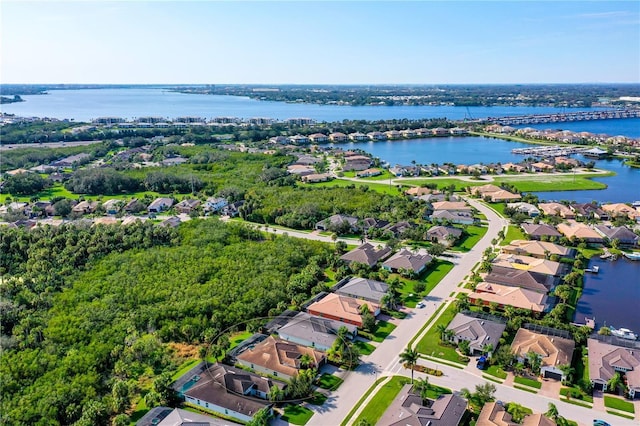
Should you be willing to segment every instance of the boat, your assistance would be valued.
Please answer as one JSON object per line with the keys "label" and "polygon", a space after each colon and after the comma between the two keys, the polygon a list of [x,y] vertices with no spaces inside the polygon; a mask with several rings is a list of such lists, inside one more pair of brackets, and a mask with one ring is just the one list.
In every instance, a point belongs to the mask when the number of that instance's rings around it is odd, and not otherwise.
{"label": "boat", "polygon": [[631,260],[640,260],[640,252],[634,252],[630,253],[622,252],[623,256]]}
{"label": "boat", "polygon": [[589,272],[597,274],[599,271],[599,266],[593,266],[592,268],[586,269],[585,268],[585,272]]}
{"label": "boat", "polygon": [[637,340],[638,336],[638,335],[630,330],[625,328],[621,328],[617,329],[613,327],[610,326],[611,334],[612,335],[621,338],[629,340]]}

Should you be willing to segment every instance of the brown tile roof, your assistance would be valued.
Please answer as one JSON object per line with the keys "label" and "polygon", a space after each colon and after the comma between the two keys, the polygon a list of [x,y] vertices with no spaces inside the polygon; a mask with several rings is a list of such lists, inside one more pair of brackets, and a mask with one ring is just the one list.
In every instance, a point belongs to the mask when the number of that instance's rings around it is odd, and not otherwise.
{"label": "brown tile roof", "polygon": [[349,262],[356,262],[366,264],[370,266],[376,265],[378,261],[383,259],[391,253],[390,248],[386,247],[378,249],[370,243],[366,243],[350,251],[341,256],[340,259]]}
{"label": "brown tile roof", "polygon": [[310,305],[307,309],[310,312],[317,312],[329,315],[336,318],[341,318],[352,321],[357,323],[361,323],[360,306],[366,304],[369,308],[370,313],[378,311],[380,307],[379,305],[368,301],[355,299],[351,297],[343,296],[331,293],[320,300]]}
{"label": "brown tile roof", "polygon": [[532,351],[541,356],[543,366],[558,366],[567,364],[571,364],[575,344],[574,340],[564,338],[555,336],[549,336],[531,331],[520,327],[512,343],[511,348],[513,353],[521,358],[525,358],[527,353]]}
{"label": "brown tile roof", "polygon": [[628,387],[640,390],[640,349],[632,349],[624,348],[603,342],[593,338],[589,338],[587,342],[588,349],[589,369],[589,376],[591,380],[596,380],[601,383],[606,383],[616,372],[614,367],[623,368],[630,371],[625,372]]}
{"label": "brown tile roof", "polygon": [[512,267],[493,266],[490,273],[487,274],[484,279],[487,282],[503,285],[522,288],[544,293],[548,292],[551,288],[555,286],[557,279],[552,276],[526,270],[517,269]]}
{"label": "brown tile roof", "polygon": [[561,263],[549,260],[522,255],[504,254],[499,254],[493,262],[493,264],[497,266],[516,269],[548,275],[558,275],[565,269]]}
{"label": "brown tile roof", "polygon": [[480,299],[489,302],[494,302],[502,305],[506,305],[531,310],[535,312],[543,312],[546,306],[547,297],[545,294],[522,288],[489,283],[484,282],[477,285],[475,292],[469,294],[469,299]]}
{"label": "brown tile roof", "polygon": [[558,231],[564,235],[568,238],[574,237],[579,238],[591,240],[602,240],[602,237],[593,229],[586,224],[573,221],[568,221],[568,223],[560,223],[557,227]]}
{"label": "brown tile roof", "polygon": [[532,237],[550,236],[557,237],[563,236],[552,226],[547,224],[543,224],[523,223],[521,226],[526,234],[530,235]]}
{"label": "brown tile roof", "polygon": [[547,251],[551,255],[555,254],[561,256],[569,256],[571,252],[570,249],[560,245],[548,242],[521,240],[514,240],[508,245],[503,247],[502,251],[509,253],[523,254],[527,253],[536,257],[544,256]]}
{"label": "brown tile roof", "polygon": [[476,426],[519,426],[518,424],[512,421],[512,416],[507,412],[503,406],[494,402],[488,402],[483,407],[476,422]]}

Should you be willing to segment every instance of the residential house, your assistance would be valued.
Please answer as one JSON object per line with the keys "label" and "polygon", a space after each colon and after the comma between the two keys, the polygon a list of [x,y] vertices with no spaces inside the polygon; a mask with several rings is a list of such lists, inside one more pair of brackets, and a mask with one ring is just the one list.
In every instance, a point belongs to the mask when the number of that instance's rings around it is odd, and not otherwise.
{"label": "residential house", "polygon": [[548,163],[542,162],[538,162],[534,163],[531,163],[529,167],[530,171],[535,172],[533,173],[542,172],[549,172],[553,170],[554,166]]}
{"label": "residential house", "polygon": [[377,229],[384,229],[390,225],[390,222],[383,220],[373,218],[369,217],[370,218],[365,218],[360,225],[363,230],[368,233],[370,230]]}
{"label": "residential house", "polygon": [[357,277],[347,280],[342,280],[332,288],[335,293],[341,295],[363,300],[369,301],[374,303],[381,304],[382,298],[388,293],[388,286],[386,283],[370,279]]}
{"label": "residential house", "polygon": [[547,216],[559,216],[565,219],[575,219],[575,212],[569,207],[563,204],[555,202],[551,202],[549,203],[539,203],[538,206],[541,211]]}
{"label": "residential house", "polygon": [[432,194],[428,194],[419,196],[418,199],[426,202],[432,204],[436,202],[449,201],[459,201],[462,199],[456,195],[452,195],[441,193],[434,193]]}
{"label": "residential house", "polygon": [[503,170],[508,171],[512,171],[518,173],[522,173],[526,171],[525,167],[519,164],[509,163],[507,163],[502,165]]}
{"label": "residential house", "polygon": [[355,232],[358,230],[358,218],[352,216],[340,214],[335,214],[315,224],[315,230],[328,231],[340,227],[346,222],[350,226],[352,231]]}
{"label": "residential house", "polygon": [[640,348],[622,347],[612,343],[607,343],[597,338],[590,338],[587,340],[589,369],[589,377],[593,385],[595,390],[604,390],[609,380],[617,373],[623,375],[626,381],[626,386],[629,394],[632,399],[640,395]]}
{"label": "residential house", "polygon": [[472,187],[471,190],[472,195],[474,195],[479,196],[483,198],[490,195],[492,193],[503,190],[500,187],[492,184],[488,184],[484,185],[475,187]]}
{"label": "residential house", "polygon": [[576,252],[575,249],[568,248],[560,245],[549,242],[522,240],[514,240],[506,246],[502,247],[502,252],[505,253],[520,255],[526,255],[538,258],[546,258],[552,255],[556,255],[560,257],[574,257]]}
{"label": "residential house", "polygon": [[547,308],[547,304],[548,298],[546,294],[519,287],[516,287],[484,282],[477,284],[475,292],[469,294],[469,301],[474,304],[480,301],[485,307],[493,303],[497,304],[498,309],[504,309],[505,306],[529,310],[537,314],[544,312]]}
{"label": "residential house", "polygon": [[434,211],[445,210],[451,212],[471,212],[472,208],[464,201],[441,201],[432,203],[432,207]]}
{"label": "residential house", "polygon": [[310,315],[309,313],[304,312],[300,312],[283,325],[277,329],[278,336],[283,340],[314,348],[321,351],[328,351],[332,346],[337,338],[338,330],[344,326],[348,330],[347,337],[353,340],[357,335],[357,327],[351,324]]}
{"label": "residential house", "polygon": [[468,130],[464,128],[456,127],[449,129],[451,134],[451,135],[458,136],[466,135],[468,134]]}
{"label": "residential house", "polygon": [[181,222],[180,218],[176,216],[172,216],[160,222],[159,226],[164,227],[166,227],[175,228],[179,226]]}
{"label": "residential house", "polygon": [[177,156],[173,157],[169,157],[162,160],[161,163],[164,166],[173,166],[183,164],[189,161],[188,160],[188,159],[183,157]]}
{"label": "residential house", "polygon": [[391,254],[391,249],[388,247],[381,247],[377,248],[370,243],[365,243],[360,246],[342,255],[340,259],[348,263],[355,262],[365,264],[371,267],[375,266],[379,262]]}
{"label": "residential house", "polygon": [[416,223],[405,221],[401,221],[394,224],[389,224],[384,228],[386,232],[391,233],[394,237],[398,238],[402,236],[404,232],[413,229],[417,227]]}
{"label": "residential house", "polygon": [[547,275],[558,276],[564,275],[569,267],[568,265],[546,259],[542,259],[529,256],[501,253],[493,260],[493,265],[500,267],[510,268]]}
{"label": "residential house", "polygon": [[491,202],[508,202],[522,199],[520,194],[515,194],[506,190],[501,190],[494,192],[490,193],[489,195]]}
{"label": "residential house", "polygon": [[348,139],[347,135],[346,135],[343,133],[338,132],[334,132],[329,135],[329,140],[332,142],[346,142]]}
{"label": "residential house", "polygon": [[612,204],[606,204],[602,205],[602,209],[609,214],[611,218],[620,217],[626,217],[632,220],[640,221],[640,212],[632,207],[626,204],[622,203],[616,203]]}
{"label": "residential house", "polygon": [[426,235],[428,241],[435,242],[439,243],[448,247],[452,246],[459,239],[462,234],[462,229],[446,226],[433,226],[427,231]]}
{"label": "residential house", "polygon": [[[484,281],[501,285],[514,287],[518,287],[542,293],[546,293],[554,288],[557,284],[559,280],[556,276],[531,271],[527,270],[515,269],[511,267],[512,263],[508,262],[502,262],[509,265],[508,267],[493,265],[490,272],[484,277]],[[543,269],[542,265],[540,268]]]}
{"label": "residential house", "polygon": [[392,272],[411,271],[417,275],[421,274],[426,268],[429,263],[433,260],[432,256],[425,254],[415,254],[406,249],[403,249],[385,261],[381,266],[385,269]]}
{"label": "residential house", "polygon": [[244,200],[240,200],[229,204],[222,208],[221,214],[225,216],[234,217],[238,216],[240,212],[240,208],[244,205],[245,201]]}
{"label": "residential house", "polygon": [[534,413],[526,415],[522,420],[521,423],[517,423],[512,420],[512,416],[505,409],[501,402],[488,402],[483,407],[476,422],[476,426],[556,426],[556,422],[540,413]]}
{"label": "residential house", "polygon": [[82,201],[77,204],[72,208],[72,212],[79,214],[90,214],[95,212],[99,204],[97,201]]}
{"label": "residential house", "polygon": [[208,410],[246,422],[250,421],[257,412],[264,409],[272,411],[272,404],[268,400],[268,394],[272,386],[276,386],[282,389],[286,387],[285,383],[251,373],[241,369],[220,364],[209,365],[203,362],[192,369],[173,384],[173,388],[189,403],[194,404]]}
{"label": "residential house", "polygon": [[417,132],[415,130],[411,129],[406,129],[401,131],[402,136],[406,138],[412,138],[417,136]]}
{"label": "residential house", "polygon": [[145,217],[140,217],[128,215],[128,216],[123,217],[122,220],[121,225],[125,226],[128,225],[146,221],[148,219]]}
{"label": "residential house", "polygon": [[288,138],[290,143],[291,143],[295,145],[299,145],[308,144],[310,139],[306,136],[298,134],[298,135],[291,136]]}
{"label": "residential house", "polygon": [[[241,365],[250,368],[259,373],[288,380],[298,375],[299,369],[310,368],[320,368],[326,361],[326,356],[321,352],[316,349],[279,339],[273,336],[270,336],[258,343],[250,346],[236,356],[236,362]],[[310,365],[304,364],[303,355],[310,359]]]}
{"label": "residential house", "polygon": [[449,129],[439,127],[437,128],[432,129],[432,135],[435,136],[450,136],[451,134]]}
{"label": "residential house", "polygon": [[190,214],[194,211],[199,207],[201,203],[200,200],[196,199],[186,199],[175,205],[175,209],[180,213],[185,214]]}
{"label": "residential house", "polygon": [[371,132],[367,133],[368,138],[373,141],[383,141],[387,139],[386,135],[384,133],[377,131],[373,131],[375,132]]}
{"label": "residential house", "polygon": [[173,199],[164,197],[160,198],[156,198],[147,208],[148,213],[160,213],[170,208],[173,204]]}
{"label": "residential house", "polygon": [[465,224],[469,225],[475,223],[475,219],[472,213],[468,212],[454,212],[446,210],[438,210],[434,211],[429,217],[432,222],[447,221],[456,224]]}
{"label": "residential house", "polygon": [[628,228],[625,226],[616,227],[612,227],[604,225],[595,225],[595,231],[605,238],[606,238],[610,241],[617,240],[619,244],[623,246],[632,247],[638,245],[640,237]]}
{"label": "residential house", "polygon": [[308,175],[316,173],[316,171],[314,167],[306,165],[298,164],[292,164],[294,165],[289,165],[287,168],[288,173],[297,175],[302,176]]}
{"label": "residential house", "polygon": [[412,198],[417,198],[426,195],[434,194],[438,194],[442,193],[438,190],[425,187],[413,187],[405,191],[405,194],[414,197]]}
{"label": "residential house", "polygon": [[500,339],[506,327],[506,324],[481,318],[478,318],[461,313],[457,313],[446,329],[451,330],[452,334],[451,341],[456,344],[464,340],[469,342],[469,348],[472,355],[477,354],[484,354],[486,345],[491,345],[494,351],[497,347]]}
{"label": "residential house", "polygon": [[14,201],[6,205],[0,205],[0,214],[13,213],[25,213],[25,209],[28,207],[28,203],[24,202],[20,202]]}
{"label": "residential house", "polygon": [[360,142],[369,140],[369,138],[367,135],[360,132],[349,133],[349,139],[353,141]]}
{"label": "residential house", "polygon": [[288,143],[289,143],[289,141],[288,137],[282,136],[277,136],[269,138],[269,142],[273,144],[279,144],[284,145]]}
{"label": "residential house", "polygon": [[342,168],[343,171],[360,171],[365,170],[371,167],[372,161],[369,157],[361,155],[351,155],[353,156],[348,156],[344,158],[344,164]]}
{"label": "residential house", "polygon": [[381,418],[376,424],[382,426],[454,426],[460,424],[465,413],[467,405],[467,401],[460,396],[455,394],[446,394],[440,395],[436,400],[424,399],[418,394],[414,393],[411,384],[406,384],[384,413]]}
{"label": "residential house", "polygon": [[321,162],[323,161],[319,158],[315,156],[311,155],[298,155],[297,159],[296,160],[293,164],[295,165],[312,166]]}
{"label": "residential house", "polygon": [[302,176],[301,180],[306,183],[313,183],[324,182],[330,180],[333,176],[329,173],[322,173],[318,174],[314,173],[313,174],[309,174]]}
{"label": "residential house", "polygon": [[137,213],[145,209],[144,205],[137,199],[135,198],[129,201],[124,205],[123,210],[128,213]]}
{"label": "residential house", "polygon": [[376,318],[380,312],[380,305],[366,300],[358,299],[333,293],[330,293],[307,307],[307,312],[312,315],[347,323],[358,327],[362,327],[362,320],[360,310],[362,305],[366,305],[370,313]]}
{"label": "residential house", "polygon": [[122,200],[112,199],[110,199],[102,204],[103,209],[104,209],[107,214],[114,215],[118,213],[123,204]]}
{"label": "residential house", "polygon": [[313,143],[317,143],[315,144],[322,143],[326,143],[330,140],[328,136],[321,133],[315,133],[310,135],[309,136],[309,140]]}
{"label": "residential house", "polygon": [[545,238],[559,238],[563,235],[558,232],[556,228],[551,225],[542,223],[538,224],[530,223],[522,223],[521,226],[527,236],[533,240],[539,240],[544,237]]}
{"label": "residential house", "polygon": [[580,218],[604,220],[608,220],[610,215],[599,206],[595,204],[591,203],[574,203],[569,206],[576,216]]}
{"label": "residential house", "polygon": [[205,213],[215,213],[220,211],[228,205],[228,201],[224,198],[220,197],[210,197],[205,201],[203,209]]}
{"label": "residential house", "polygon": [[586,157],[599,159],[604,157],[608,155],[608,151],[600,149],[601,148],[595,147],[594,148],[584,151],[581,152],[582,155]]}
{"label": "residential house", "polygon": [[389,130],[391,131],[386,131],[385,134],[386,138],[390,140],[400,139],[402,136],[402,135],[399,131],[395,130]]}
{"label": "residential house", "polygon": [[223,422],[218,418],[178,408],[161,407],[155,407],[150,410],[134,424],[137,426],[223,426],[235,426],[239,424],[226,420]]}
{"label": "residential house", "polygon": [[582,240],[588,243],[603,243],[604,241],[601,235],[597,233],[594,229],[583,223],[573,221],[569,221],[566,223],[560,223],[557,227],[558,231],[563,234],[566,238],[570,239],[575,238]]}
{"label": "residential house", "polygon": [[540,210],[535,206],[529,203],[523,202],[518,202],[516,203],[507,203],[507,207],[516,211],[516,212],[525,214],[532,218],[536,217],[540,214]]}
{"label": "residential house", "polygon": [[[511,345],[512,353],[518,358],[519,362],[524,362],[527,358],[528,352],[535,352],[541,359],[541,367],[540,374],[545,378],[550,378],[558,380],[565,380],[566,377],[560,367],[566,365],[571,365],[573,354],[575,347],[575,342],[573,338],[559,337],[554,331],[550,331],[548,335],[532,331],[525,328],[520,328],[517,332]],[[557,334],[564,335],[566,332]]]}
{"label": "residential house", "polygon": [[382,174],[382,170],[377,168],[370,168],[365,170],[357,172],[356,171],[356,176],[359,177],[369,177],[378,176]]}

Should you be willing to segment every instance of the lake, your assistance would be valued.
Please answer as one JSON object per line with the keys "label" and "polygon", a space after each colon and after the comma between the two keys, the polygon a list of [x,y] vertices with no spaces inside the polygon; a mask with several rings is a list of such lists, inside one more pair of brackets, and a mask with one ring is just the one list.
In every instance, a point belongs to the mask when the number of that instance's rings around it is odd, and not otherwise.
{"label": "lake", "polygon": [[584,324],[584,317],[595,317],[597,329],[606,324],[618,328],[628,328],[640,334],[640,317],[637,313],[640,299],[640,261],[631,261],[622,257],[615,261],[600,260],[596,255],[589,263],[589,267],[600,266],[599,274],[585,273],[584,287],[582,295],[578,302],[574,321]]}
{"label": "lake", "polygon": [[253,100],[247,97],[213,95],[183,94],[156,88],[129,88],[119,89],[53,90],[46,95],[23,95],[25,102],[0,105],[0,111],[21,116],[29,116],[73,119],[77,121],[88,121],[96,117],[112,116],[130,119],[143,116],[155,116],[171,118],[183,116],[198,116],[206,118],[225,116],[245,118],[262,117],[281,119],[304,117],[330,122],[341,121],[345,119],[358,120],[446,118],[456,120],[514,115],[539,114],[566,112],[568,108],[532,107],[501,107],[409,106],[351,106],[304,104]]}

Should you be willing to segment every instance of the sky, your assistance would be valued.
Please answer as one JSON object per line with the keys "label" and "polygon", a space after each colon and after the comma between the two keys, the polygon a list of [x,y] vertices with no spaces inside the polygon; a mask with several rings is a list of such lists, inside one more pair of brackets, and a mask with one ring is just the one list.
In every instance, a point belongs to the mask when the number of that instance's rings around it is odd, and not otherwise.
{"label": "sky", "polygon": [[0,4],[0,83],[157,84],[474,84],[640,82],[640,1],[416,1],[366,2],[258,1],[159,1],[153,2],[131,1],[48,1],[2,0]]}

